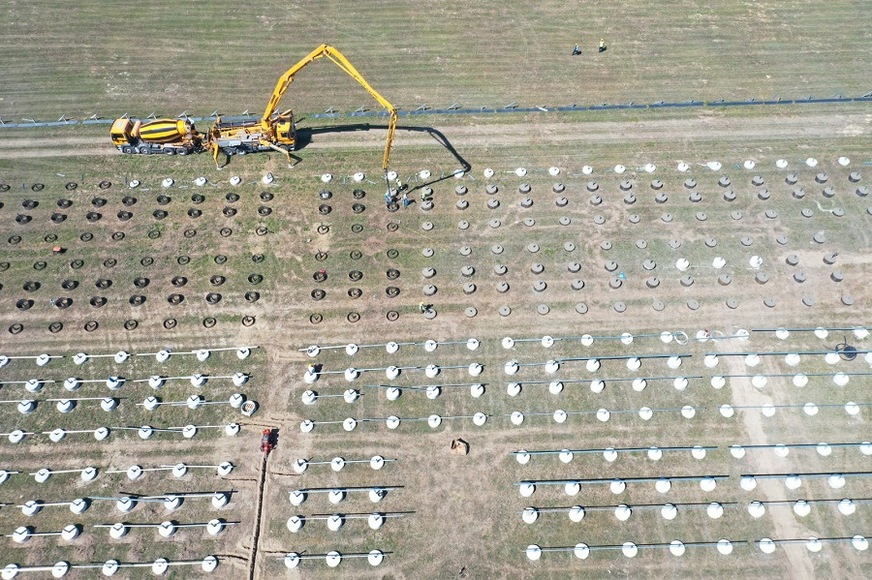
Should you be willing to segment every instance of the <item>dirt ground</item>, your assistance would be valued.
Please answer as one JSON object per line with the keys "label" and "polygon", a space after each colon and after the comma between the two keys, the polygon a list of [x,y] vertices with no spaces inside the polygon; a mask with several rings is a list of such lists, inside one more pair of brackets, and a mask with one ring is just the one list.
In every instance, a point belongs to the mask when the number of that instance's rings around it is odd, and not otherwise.
{"label": "dirt ground", "polygon": [[[0,217],[21,240],[3,252],[2,326],[25,323],[21,335],[4,333],[1,354],[63,353],[67,358],[40,369],[31,361],[14,361],[2,371],[4,400],[29,396],[16,381],[38,378],[174,375],[251,373],[243,392],[262,406],[250,420],[225,407],[145,411],[137,404],[154,391],[145,384],[126,385],[116,425],[242,424],[237,438],[205,433],[189,441],[172,434],[149,441],[118,434],[102,445],[73,437],[54,445],[41,433],[64,424],[92,428],[111,417],[84,407],[65,417],[50,408],[64,392],[59,383],[46,384],[36,413],[23,418],[11,404],[0,409],[4,427],[34,430],[22,448],[2,442],[2,468],[154,465],[232,460],[237,469],[225,480],[193,474],[181,483],[186,491],[235,490],[225,518],[239,523],[214,540],[185,529],[171,542],[146,529],[114,542],[89,526],[116,520],[194,522],[219,516],[189,499],[177,517],[149,507],[126,516],[96,505],[80,518],[86,529],[79,543],[34,537],[31,551],[9,542],[8,560],[23,564],[198,558],[215,553],[228,577],[536,578],[676,575],[804,577],[870,575],[869,562],[843,539],[869,531],[868,478],[853,475],[841,491],[808,474],[799,490],[787,490],[780,479],[761,479],[753,495],[741,489],[738,478],[747,473],[867,473],[869,460],[856,447],[868,437],[865,342],[850,333],[868,319],[868,201],[854,191],[869,182],[862,154],[872,132],[868,114],[849,111],[798,118],[701,115],[695,119],[573,123],[489,124],[439,128],[472,168],[460,179],[450,177],[456,164],[433,138],[400,133],[394,156],[403,177],[430,166],[436,179],[408,179],[416,204],[388,213],[373,177],[355,185],[349,168],[371,166],[383,145],[376,133],[319,134],[301,171],[287,173],[274,159],[235,159],[230,171],[205,173],[212,183],[201,191],[187,184],[204,167],[184,168],[183,160],[110,158],[102,137],[77,138],[59,145],[83,147],[75,160],[53,156],[49,173],[37,158],[62,153],[56,141],[16,152],[15,141],[3,139],[0,155],[15,164],[2,181],[29,187],[7,191]],[[162,474],[131,483],[121,474],[98,479],[99,489],[66,487],[60,475],[37,488],[21,474],[0,487],[0,502],[178,491]],[[71,354],[231,347],[258,345],[248,362],[217,352],[203,366],[177,355],[164,367],[145,356],[120,369],[107,361],[73,366]],[[45,252],[44,227],[61,195],[75,201],[68,221],[54,230],[70,252],[43,271],[31,267]],[[318,491],[296,508],[288,502],[288,491],[397,485],[378,506],[356,491],[334,506]],[[334,572],[319,557],[287,572],[281,560],[289,552],[315,556],[335,549],[346,555],[381,550],[388,555],[379,569],[347,557]],[[576,498],[544,482],[529,499],[518,495],[521,480],[628,479],[627,490],[617,496],[598,483],[585,484]],[[745,460],[732,459],[728,445],[815,444],[821,441],[850,443],[826,458],[803,446],[781,459],[769,449],[749,449]],[[3,531],[28,524],[43,532],[70,522],[65,509],[28,519],[6,504],[0,510]],[[822,355],[844,339],[858,347],[861,356],[836,368],[859,375],[837,389]],[[296,474],[294,460],[366,459],[377,454],[394,460],[378,471],[352,463],[338,473],[321,464]],[[654,491],[651,478],[724,474],[713,493],[679,480],[667,496]],[[704,329],[718,337],[751,330],[751,339],[663,344],[660,331],[695,333]],[[393,515],[379,531],[349,516],[339,532],[328,532],[322,516],[371,514],[375,510]],[[774,354],[752,371],[730,353],[803,352],[799,370]],[[583,523],[544,510],[534,525],[521,522],[524,507],[567,508],[585,506]],[[545,552],[536,563],[524,556],[527,545],[570,549],[580,542],[596,548],[585,561],[565,552]],[[689,459],[689,451],[667,451],[659,462],[644,457],[648,447],[714,446],[704,460]],[[519,466],[511,451],[578,449],[571,464],[545,454]],[[81,280],[65,312],[48,305],[62,279]],[[258,445],[262,428],[278,428],[279,443],[263,471]],[[565,153],[573,145],[603,149],[590,176],[581,171],[587,160]],[[84,208],[99,194],[108,197],[104,221],[84,225]],[[99,277],[114,278],[102,311],[87,305]],[[783,343],[770,330],[836,327],[825,340],[797,330]],[[126,194],[139,197],[127,226],[112,221]],[[162,399],[182,401],[196,391],[185,382],[164,387]],[[746,510],[751,500],[781,501],[756,520]],[[626,541],[653,545],[629,559],[613,549]],[[263,273],[259,302],[246,302],[253,272]],[[790,509],[797,499],[821,500],[804,519]],[[857,513],[843,517],[830,501],[857,498]],[[447,449],[455,436],[470,442],[470,456],[454,456]],[[765,537],[786,540],[768,557],[753,542]],[[417,195],[425,185],[434,189],[434,209],[423,210]],[[663,547],[678,538],[689,547],[684,558],[674,558]],[[234,389],[216,380],[206,398],[226,399]],[[324,366],[314,385],[302,380],[309,361]],[[675,522],[656,515],[666,501],[680,506]],[[621,523],[612,514],[619,503],[633,506],[633,517]],[[738,198],[728,203],[718,178],[729,176]],[[650,176],[637,166],[639,148],[658,169]],[[710,542],[734,540],[733,555],[720,556]],[[309,516],[297,535],[285,526],[291,515]],[[437,316],[428,321],[417,310],[422,299],[433,303]],[[803,390],[789,382],[797,369],[812,377]],[[391,383],[404,391],[399,401],[388,401],[382,390]],[[751,386],[751,374],[771,374],[766,390]],[[803,546],[809,536],[828,539],[816,554]],[[704,515],[710,501],[725,506],[722,519]],[[600,358],[603,368],[592,374],[578,358]],[[842,414],[847,400],[864,405],[856,418]],[[174,291],[188,295],[181,310],[165,300]],[[702,364],[705,353],[723,354],[716,370]],[[759,405],[784,405],[772,419],[761,416]],[[714,374],[731,375],[724,390],[709,386]],[[821,407],[817,416],[806,416],[798,407],[810,401]],[[139,310],[127,302],[134,291],[149,297]],[[502,370],[511,359],[524,364],[515,378]],[[64,182],[80,173],[81,189],[64,192]],[[625,363],[636,355],[653,356],[633,371]],[[680,369],[668,368],[661,357],[683,355]],[[40,299],[26,312],[15,304],[31,294]],[[82,396],[107,396],[104,387],[87,385]],[[311,407],[301,402],[307,388],[322,397]],[[116,182],[105,194],[96,186],[102,174]],[[314,359],[299,351],[313,345],[328,346]],[[724,403],[738,407],[729,421],[717,412]],[[647,377],[648,388],[634,392],[629,379]],[[425,385],[443,385],[440,397],[427,399]],[[365,369],[355,382],[342,377],[348,367]],[[595,450],[622,449],[614,464]],[[152,283],[137,291],[130,281],[146,274]],[[532,207],[523,207],[522,184],[530,184]],[[224,298],[210,307],[201,298],[217,290]],[[350,433],[335,423],[350,417],[359,423]],[[271,187],[258,180],[269,169],[279,178]],[[587,388],[595,377],[607,383],[599,395]],[[158,181],[169,174],[177,179],[172,189],[161,189]],[[82,229],[95,233],[97,246],[79,240]],[[592,204],[590,182],[595,180],[603,203]],[[352,405],[341,400],[349,387],[361,395]],[[91,317],[101,323],[94,333],[79,330]],[[436,430],[420,420],[435,414],[443,418]],[[550,417],[558,408],[571,414],[562,425]],[[549,350],[538,343],[545,334],[560,339]],[[690,377],[686,392],[671,386],[679,376]],[[543,371],[547,360],[562,361],[555,375]],[[24,211],[34,216],[33,226],[13,221]],[[489,415],[483,428],[470,421],[477,411]],[[547,392],[552,380],[565,382],[559,396]],[[181,290],[169,281],[182,273],[190,280]],[[508,420],[514,410],[526,415],[520,428]],[[170,216],[159,223],[148,216],[163,207]],[[840,151],[853,157],[848,168],[835,162]],[[593,418],[601,407],[612,412],[608,423]],[[226,180],[237,172],[245,184],[232,189]],[[422,370],[431,363],[442,369],[432,380]],[[518,398],[506,394],[513,381],[523,384]],[[28,294],[24,281],[39,281],[44,288]],[[402,419],[396,431],[384,425],[391,414]],[[561,162],[559,177],[547,173],[553,158]],[[764,259],[759,271],[747,265],[752,254]],[[655,410],[648,422],[637,415],[643,405]],[[53,320],[65,323],[57,335],[45,329]],[[610,168],[626,158],[627,172],[618,175]],[[123,178],[144,182],[132,195]],[[469,395],[476,382],[486,387],[482,398]],[[441,343],[431,354],[422,347],[428,338]],[[678,413],[686,404],[695,407],[693,420]],[[316,421],[311,434],[299,429],[304,419]],[[616,339],[625,331],[636,336],[628,346]],[[704,166],[716,157],[724,163],[718,172]],[[202,204],[186,201],[197,191],[206,192]],[[597,337],[589,348],[578,340],[583,333]],[[79,256],[86,263],[80,271],[66,265]],[[403,369],[395,380],[384,373],[393,365]],[[507,335],[518,340],[508,351],[500,344]],[[140,324],[134,333],[121,326],[133,318]],[[354,357],[344,353],[348,343],[361,345]],[[31,197],[40,203],[32,211],[20,208]],[[478,377],[468,373],[472,362],[484,366]],[[791,161],[788,170],[773,165],[782,156]],[[387,341],[401,343],[396,354],[386,352]],[[476,351],[464,346],[469,337],[481,341]],[[688,258],[690,269],[678,271],[678,258]],[[675,169],[678,159],[690,164],[686,174]],[[109,242],[113,231],[125,231],[124,240]],[[241,326],[243,315],[255,316],[255,325]],[[319,177],[328,169],[335,179],[327,185]],[[201,222],[185,211],[201,207]],[[323,267],[326,283],[312,278]],[[142,257],[156,258],[148,271]]]}

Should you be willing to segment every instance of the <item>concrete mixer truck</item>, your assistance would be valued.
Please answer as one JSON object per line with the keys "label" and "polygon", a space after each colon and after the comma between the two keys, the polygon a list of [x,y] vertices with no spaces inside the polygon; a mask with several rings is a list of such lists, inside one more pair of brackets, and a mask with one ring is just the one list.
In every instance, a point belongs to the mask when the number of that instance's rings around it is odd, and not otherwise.
{"label": "concrete mixer truck", "polygon": [[203,136],[198,133],[191,121],[179,119],[157,119],[145,122],[124,117],[116,119],[111,127],[110,134],[113,144],[124,154],[155,154],[184,155],[204,151]]}

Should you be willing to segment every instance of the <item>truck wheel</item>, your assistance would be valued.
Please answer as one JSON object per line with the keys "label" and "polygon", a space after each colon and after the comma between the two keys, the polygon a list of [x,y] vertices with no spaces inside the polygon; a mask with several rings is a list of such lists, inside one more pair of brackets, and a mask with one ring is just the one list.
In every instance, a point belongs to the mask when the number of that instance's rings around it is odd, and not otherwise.
{"label": "truck wheel", "polygon": [[140,146],[138,149],[139,154],[146,155],[150,154],[150,149],[146,146]]}
{"label": "truck wheel", "polygon": [[164,148],[164,153],[168,155],[175,155],[176,152],[175,149],[171,148],[166,148],[165,150]]}
{"label": "truck wheel", "polygon": [[180,149],[178,152],[179,155],[182,156],[188,155],[189,151],[186,149]]}
{"label": "truck wheel", "polygon": [[124,154],[133,154],[135,151],[133,147],[129,146],[123,146],[121,150]]}

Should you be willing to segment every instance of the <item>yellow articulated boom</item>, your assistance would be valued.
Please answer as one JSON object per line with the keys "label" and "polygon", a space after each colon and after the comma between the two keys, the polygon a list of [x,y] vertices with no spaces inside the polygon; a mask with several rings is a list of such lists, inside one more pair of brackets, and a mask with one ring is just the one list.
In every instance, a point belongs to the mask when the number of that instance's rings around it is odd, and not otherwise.
{"label": "yellow articulated boom", "polygon": [[322,44],[284,73],[279,79],[263,114],[259,121],[228,122],[218,118],[208,134],[209,146],[217,167],[219,154],[232,155],[271,150],[279,151],[286,155],[290,166],[292,165],[291,152],[295,147],[295,126],[293,114],[290,109],[277,113],[278,104],[293,81],[298,72],[319,58],[326,57],[357,81],[389,112],[389,121],[382,169],[387,172],[391,148],[397,124],[397,112],[394,106],[375,90],[337,49],[327,44]]}

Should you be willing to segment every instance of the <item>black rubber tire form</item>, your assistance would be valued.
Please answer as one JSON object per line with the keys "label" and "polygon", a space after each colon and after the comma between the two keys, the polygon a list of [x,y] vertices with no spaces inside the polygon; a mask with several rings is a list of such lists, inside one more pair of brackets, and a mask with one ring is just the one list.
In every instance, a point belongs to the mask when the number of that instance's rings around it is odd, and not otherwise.
{"label": "black rubber tire form", "polygon": [[332,207],[326,204],[320,204],[318,210],[321,215],[327,215],[332,212]]}
{"label": "black rubber tire form", "polygon": [[39,202],[34,200],[27,199],[22,202],[22,207],[27,210],[32,210],[39,206]]}
{"label": "black rubber tire form", "polygon": [[271,192],[262,191],[259,196],[262,201],[267,202],[272,201],[270,200],[274,199],[274,195]]}
{"label": "black rubber tire form", "polygon": [[102,215],[98,212],[89,211],[85,216],[87,221],[93,223],[102,219]]}
{"label": "black rubber tire form", "polygon": [[152,215],[157,220],[161,220],[165,219],[168,215],[167,211],[161,210],[155,210]]}
{"label": "black rubber tire form", "polygon": [[130,196],[125,196],[122,200],[122,204],[127,207],[133,206],[138,202],[137,198]]}
{"label": "black rubber tire form", "polygon": [[260,284],[263,280],[263,276],[260,274],[255,274],[257,273],[249,275],[248,280],[251,284],[255,285]]}
{"label": "black rubber tire form", "polygon": [[63,297],[55,300],[55,306],[60,309],[66,309],[73,305],[73,301],[70,297]]}
{"label": "black rubber tire form", "polygon": [[316,261],[323,261],[327,259],[328,257],[328,253],[318,251],[314,256]]}
{"label": "black rubber tire form", "polygon": [[[318,313],[314,313],[309,316],[309,320],[311,324],[318,324],[323,320],[323,316]],[[10,333],[11,331],[11,326],[10,328]]]}
{"label": "black rubber tire form", "polygon": [[190,261],[190,257],[188,256],[179,256],[177,259],[177,263],[180,265],[187,265]]}
{"label": "black rubber tire form", "polygon": [[254,263],[261,263],[265,260],[265,256],[262,254],[253,254],[251,258]]}
{"label": "black rubber tire form", "polygon": [[65,290],[73,290],[77,288],[79,284],[79,282],[75,280],[65,279],[60,284],[61,288]]}
{"label": "black rubber tire form", "polygon": [[399,251],[395,249],[391,249],[387,250],[386,255],[391,259],[396,259],[399,255]]}
{"label": "black rubber tire form", "polygon": [[219,293],[209,293],[205,296],[205,300],[209,305],[214,305],[218,303],[222,300],[222,295]]}
{"label": "black rubber tire form", "polygon": [[256,227],[255,233],[259,236],[263,236],[270,232],[268,230],[265,226],[261,226],[257,228]]}
{"label": "black rubber tire form", "polygon": [[386,319],[391,322],[392,322],[396,321],[399,317],[399,312],[395,311],[391,310],[393,311],[388,311],[386,314]]}
{"label": "black rubber tire form", "polygon": [[150,230],[146,236],[150,239],[157,239],[161,237],[161,232],[158,230]]}
{"label": "black rubber tire form", "polygon": [[362,256],[362,252],[358,250],[352,250],[349,255],[352,260],[358,260],[363,257]]}
{"label": "black rubber tire form", "polygon": [[57,241],[58,237],[56,234],[51,233],[44,236],[44,241],[50,243]]}
{"label": "black rubber tire form", "polygon": [[49,324],[48,329],[52,334],[55,334],[63,330],[64,326],[62,322],[53,322]]}
{"label": "black rubber tire form", "polygon": [[18,323],[13,323],[13,324],[9,326],[8,331],[10,334],[16,335],[23,331],[24,330],[24,326],[22,324]]}
{"label": "black rubber tire form", "polygon": [[57,206],[62,209],[66,209],[70,208],[73,204],[74,203],[70,200],[65,198],[62,198],[57,200]]}
{"label": "black rubber tire form", "polygon": [[217,322],[217,320],[213,317],[207,317],[203,319],[202,324],[205,328],[211,328],[215,326]]}
{"label": "black rubber tire form", "polygon": [[253,291],[247,291],[244,296],[245,300],[252,303],[257,302],[260,298],[260,293]]}
{"label": "black rubber tire form", "polygon": [[216,255],[214,258],[214,262],[219,265],[223,264],[227,262],[227,256],[223,255]]}
{"label": "black rubber tire form", "polygon": [[91,199],[92,206],[99,208],[105,206],[107,202],[106,198],[96,197]]}
{"label": "black rubber tire form", "polygon": [[363,213],[366,209],[366,205],[357,203],[352,205],[352,209],[353,213],[358,214]]}
{"label": "black rubber tire form", "polygon": [[99,308],[103,306],[107,303],[107,299],[102,296],[94,296],[89,299],[89,304],[94,307]]}
{"label": "black rubber tire form", "polygon": [[34,304],[33,300],[27,299],[19,299],[16,303],[16,307],[20,310],[25,311],[31,308]]}
{"label": "black rubber tire form", "polygon": [[392,213],[398,211],[399,207],[398,203],[392,202],[388,204],[387,203],[386,210]]}
{"label": "black rubber tire form", "polygon": [[233,193],[232,192],[225,195],[225,198],[228,202],[233,203],[237,202],[240,198],[239,194]]}
{"label": "black rubber tire form", "polygon": [[163,206],[168,204],[173,200],[169,197],[164,195],[161,195],[157,196],[156,201],[158,205]]}
{"label": "black rubber tire form", "polygon": [[50,218],[53,223],[58,224],[62,223],[67,219],[67,215],[66,214],[58,213],[57,212],[52,214],[51,218]]}
{"label": "black rubber tire form", "polygon": [[132,331],[136,329],[138,326],[138,321],[133,319],[127,319],[123,324],[123,328],[128,331]]}
{"label": "black rubber tire form", "polygon": [[400,277],[401,274],[399,270],[393,269],[388,269],[386,272],[386,277],[391,280],[394,280]]}
{"label": "black rubber tire form", "polygon": [[324,282],[327,278],[327,275],[325,271],[317,271],[313,274],[313,278],[316,282],[320,283]]}
{"label": "black rubber tire form", "polygon": [[328,190],[321,190],[318,195],[320,199],[324,200],[328,200],[332,198],[332,192]]}
{"label": "black rubber tire form", "polygon": [[154,259],[151,257],[145,257],[140,260],[140,264],[145,267],[148,267],[154,264]]}
{"label": "black rubber tire form", "polygon": [[229,207],[224,207],[222,211],[223,215],[228,218],[233,217],[236,215],[237,211],[235,208]]}
{"label": "black rubber tire form", "polygon": [[171,280],[171,284],[175,287],[182,287],[186,285],[188,281],[186,277],[180,276],[174,276]]}
{"label": "black rubber tire form", "polygon": [[363,225],[361,224],[352,224],[351,228],[350,228],[352,232],[357,233],[359,233],[363,231]]}
{"label": "black rubber tire form", "polygon": [[150,282],[151,281],[147,278],[143,277],[138,277],[133,280],[133,285],[137,288],[144,288],[148,286]]}
{"label": "black rubber tire form", "polygon": [[18,224],[23,225],[28,223],[32,220],[32,216],[22,214],[18,214],[15,219],[15,220]]}
{"label": "black rubber tire form", "polygon": [[9,237],[7,241],[11,245],[16,245],[22,241],[21,237],[17,235],[14,235]]}
{"label": "black rubber tire form", "polygon": [[113,258],[109,258],[103,262],[103,266],[107,268],[112,268],[116,266],[117,264],[117,260]]}
{"label": "black rubber tire form", "polygon": [[204,202],[206,197],[201,194],[192,194],[191,199],[192,203],[196,204],[200,204]]}
{"label": "black rubber tire form", "polygon": [[183,234],[184,237],[188,239],[195,237],[197,234],[197,230],[195,229],[186,229]]}
{"label": "black rubber tire form", "polygon": [[183,294],[175,293],[168,296],[167,300],[169,304],[174,305],[178,305],[185,301],[185,297]]}
{"label": "black rubber tire form", "polygon": [[11,265],[10,264],[9,262],[0,262],[0,271],[5,271],[9,269]]}
{"label": "black rubber tire form", "polygon": [[100,324],[96,321],[90,320],[91,321],[88,321],[83,325],[83,329],[87,332],[92,332],[98,329]]}
{"label": "black rubber tire form", "polygon": [[133,212],[123,211],[124,210],[117,212],[117,216],[120,221],[127,221],[133,217]]}
{"label": "black rubber tire form", "polygon": [[227,227],[226,227],[219,229],[219,235],[222,237],[228,237],[233,234],[232,233],[232,229]]}
{"label": "black rubber tire form", "polygon": [[4,184],[0,184],[0,192],[6,192],[10,190],[11,188],[12,187],[8,184],[2,183]]}
{"label": "black rubber tire form", "polygon": [[253,316],[247,315],[241,319],[241,324],[246,327],[249,327],[255,324],[256,320],[257,319]]}
{"label": "black rubber tire form", "polygon": [[105,190],[111,187],[112,186],[112,182],[107,180],[102,180],[98,185],[99,189]]}
{"label": "black rubber tire form", "polygon": [[324,299],[326,296],[326,292],[322,289],[318,288],[311,290],[311,296],[313,300],[318,301]]}
{"label": "black rubber tire form", "polygon": [[356,299],[361,297],[363,293],[362,289],[354,287],[349,289],[347,293],[350,298]]}
{"label": "black rubber tire form", "polygon": [[364,190],[360,189],[354,189],[352,193],[353,198],[357,200],[363,199],[365,197],[366,193]]}
{"label": "black rubber tire form", "polygon": [[93,240],[93,234],[89,232],[85,232],[80,235],[80,240],[83,242],[89,242]]}
{"label": "black rubber tire form", "polygon": [[170,330],[174,329],[177,325],[177,320],[174,318],[168,318],[163,321],[163,327],[168,330]]}
{"label": "black rubber tire form", "polygon": [[[47,267],[47,263],[43,261],[36,261],[33,266],[34,270],[39,271],[43,270]],[[84,263],[80,260],[74,260],[71,263],[71,267],[76,269]],[[74,266],[74,264],[82,264],[78,266]]]}
{"label": "black rubber tire form", "polygon": [[143,295],[132,295],[129,299],[129,304],[135,307],[140,306],[146,302],[146,297]]}
{"label": "black rubber tire form", "polygon": [[317,232],[320,234],[327,234],[330,230],[329,226],[325,225],[326,224],[322,224],[317,227]]}
{"label": "black rubber tire form", "polygon": [[219,275],[214,275],[210,277],[210,284],[214,286],[220,286],[226,282],[226,277]]}
{"label": "black rubber tire form", "polygon": [[31,190],[37,192],[42,191],[45,187],[45,185],[41,183],[36,183],[32,185]]}
{"label": "black rubber tire form", "polygon": [[386,294],[389,298],[393,298],[399,295],[401,290],[397,287],[391,286],[386,288]]}
{"label": "black rubber tire form", "polygon": [[363,273],[359,271],[355,270],[353,270],[349,272],[348,276],[350,280],[355,282],[361,280],[363,277]]}
{"label": "black rubber tire form", "polygon": [[[84,262],[80,259],[75,259],[77,260],[72,260],[70,263],[70,268],[76,270],[81,268],[84,266]],[[42,269],[44,268],[39,268]]]}
{"label": "black rubber tire form", "polygon": [[263,217],[269,216],[272,212],[272,208],[268,206],[263,206],[263,205],[258,208],[258,214]]}
{"label": "black rubber tire form", "polygon": [[399,228],[399,224],[395,222],[389,222],[386,227],[387,230],[393,232],[397,231]]}
{"label": "black rubber tire form", "polygon": [[356,312],[349,312],[346,318],[348,322],[353,323],[357,323],[360,319],[360,314]]}
{"label": "black rubber tire form", "polygon": [[69,191],[72,191],[77,189],[78,185],[76,182],[69,182],[65,184],[65,189]]}
{"label": "black rubber tire form", "polygon": [[38,290],[41,286],[40,282],[32,281],[26,281],[22,287],[24,291],[30,292],[34,292]]}
{"label": "black rubber tire form", "polygon": [[187,212],[188,217],[195,219],[201,217],[202,213],[202,211],[198,209],[194,208],[189,208]]}

